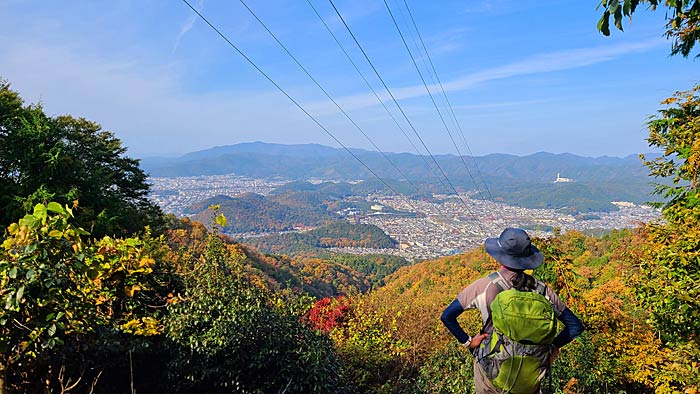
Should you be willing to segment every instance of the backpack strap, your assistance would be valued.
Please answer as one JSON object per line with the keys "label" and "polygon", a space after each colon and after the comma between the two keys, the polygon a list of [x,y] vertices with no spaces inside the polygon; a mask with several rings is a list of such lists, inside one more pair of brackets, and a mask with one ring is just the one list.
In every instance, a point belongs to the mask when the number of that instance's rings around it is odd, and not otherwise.
{"label": "backpack strap", "polygon": [[[510,288],[505,280],[499,272],[496,271],[489,274],[488,278],[491,282],[497,289],[499,293],[506,290]],[[496,345],[491,350],[480,348],[475,348],[473,354],[478,357],[478,361],[480,364],[482,360],[490,356],[495,353],[499,348],[499,347],[503,342],[499,335]],[[485,331],[486,326],[492,323],[492,316],[490,313],[487,319],[482,326],[480,332],[482,335]],[[477,354],[478,351],[482,354]]]}
{"label": "backpack strap", "polygon": [[535,289],[533,291],[543,296],[549,301],[551,302],[550,298],[547,296],[546,292],[547,286],[544,282],[537,280],[537,284]]}
{"label": "backpack strap", "polygon": [[[500,273],[497,271],[488,275],[488,278],[491,282],[498,289],[498,293],[506,290],[509,288],[505,280]],[[487,320],[484,322],[480,331],[481,335],[485,332],[485,328],[492,322],[492,317],[490,313]]]}
{"label": "backpack strap", "polygon": [[499,292],[503,291],[509,288],[505,280],[502,276],[498,271],[496,271],[488,275],[488,277],[492,284],[493,284],[498,288]]}

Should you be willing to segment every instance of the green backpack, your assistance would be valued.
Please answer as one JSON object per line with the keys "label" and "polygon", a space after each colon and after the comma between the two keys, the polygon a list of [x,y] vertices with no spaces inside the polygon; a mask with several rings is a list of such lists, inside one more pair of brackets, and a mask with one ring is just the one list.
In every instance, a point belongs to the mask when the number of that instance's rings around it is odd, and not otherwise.
{"label": "green backpack", "polygon": [[546,285],[537,280],[537,288],[532,291],[519,291],[515,289],[506,289],[507,284],[498,272],[488,275],[492,282],[500,291],[490,305],[494,331],[489,341],[483,343],[476,353],[480,365],[493,384],[504,393],[521,394],[531,394],[537,392],[541,381],[548,369],[552,343],[557,333],[557,323],[552,303],[545,297]]}

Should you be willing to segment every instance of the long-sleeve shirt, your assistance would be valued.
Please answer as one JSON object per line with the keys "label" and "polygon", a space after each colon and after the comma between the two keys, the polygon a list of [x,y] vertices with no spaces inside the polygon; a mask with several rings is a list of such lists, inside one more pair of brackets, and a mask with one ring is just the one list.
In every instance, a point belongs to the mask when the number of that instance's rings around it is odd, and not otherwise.
{"label": "long-sleeve shirt", "polygon": [[[479,309],[482,316],[483,327],[482,333],[493,333],[493,324],[489,318],[491,313],[490,305],[500,290],[487,276],[475,281],[459,293],[454,301],[446,308],[441,317],[442,322],[462,345],[470,340],[470,336],[466,334],[457,321],[457,317],[466,309]],[[555,293],[547,285],[544,296],[552,303],[556,317],[564,324],[565,328],[558,334],[553,343],[560,348],[568,343],[583,332],[583,326],[581,322],[564,304]],[[508,288],[512,287],[512,282],[517,273],[504,267],[503,266],[499,272]]]}

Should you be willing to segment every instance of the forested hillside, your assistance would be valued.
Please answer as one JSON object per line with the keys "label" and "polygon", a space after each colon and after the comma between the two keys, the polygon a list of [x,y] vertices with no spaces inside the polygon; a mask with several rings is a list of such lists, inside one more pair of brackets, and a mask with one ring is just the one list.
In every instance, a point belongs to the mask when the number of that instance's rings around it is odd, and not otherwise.
{"label": "forested hillside", "polygon": [[336,215],[327,211],[323,205],[306,205],[302,206],[279,202],[275,199],[271,199],[261,195],[252,193],[247,193],[236,197],[220,196],[206,199],[192,206],[188,212],[194,213],[193,218],[205,223],[211,223],[212,216],[208,208],[213,205],[219,206],[219,211],[230,219],[229,224],[223,228],[225,232],[235,233],[246,232],[266,232],[291,230],[295,228],[317,226],[338,220]]}
{"label": "forested hillside", "polygon": [[373,225],[365,224],[353,224],[346,222],[338,222],[301,233],[286,233],[246,239],[241,241],[251,245],[267,253],[279,253],[293,254],[307,252],[316,252],[318,248],[345,247],[374,248],[379,249],[397,247],[397,241],[388,236],[379,228]]}
{"label": "forested hillside", "polygon": [[[346,245],[336,244],[322,245],[318,242],[311,242],[320,246],[358,246],[360,239],[353,239],[357,234],[342,234],[344,230],[352,228],[343,225],[340,220],[340,212],[345,210],[356,211],[370,211],[370,203],[361,197],[378,190],[378,186],[369,181],[356,184],[327,182],[316,184],[301,181],[286,184],[275,189],[268,196],[252,193],[244,193],[234,197],[223,195],[212,197],[193,204],[184,211],[194,219],[204,223],[210,223],[212,217],[211,206],[217,206],[219,211],[230,219],[223,231],[230,234],[251,232],[256,233],[276,232],[335,224],[335,227],[327,227],[327,231],[341,232],[330,236],[337,239],[348,238]],[[392,247],[387,242],[375,240],[366,243],[367,247]],[[383,212],[405,216],[415,216],[414,213],[397,211],[386,206]],[[370,246],[380,244],[386,246]]]}
{"label": "forested hillside", "polygon": [[[330,251],[331,247],[391,248],[396,247],[397,242],[388,236],[376,226],[363,224],[356,225],[345,222],[339,222],[301,233],[294,232],[242,239],[240,242],[253,247],[266,254],[267,258],[282,255],[292,257],[287,259],[292,265],[314,261],[325,261],[332,267],[338,264],[359,271],[369,282],[371,289],[384,284],[384,278],[401,267],[409,264],[403,257],[380,254],[366,254],[362,255],[342,254]],[[366,286],[355,287],[363,292],[367,290]],[[337,284],[337,280],[331,282]]]}

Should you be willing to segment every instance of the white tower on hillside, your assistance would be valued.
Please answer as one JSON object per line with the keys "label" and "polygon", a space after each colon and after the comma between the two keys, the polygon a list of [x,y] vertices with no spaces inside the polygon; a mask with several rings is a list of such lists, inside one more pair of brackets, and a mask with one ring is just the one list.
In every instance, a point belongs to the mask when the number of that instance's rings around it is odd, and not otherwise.
{"label": "white tower on hillside", "polygon": [[557,177],[554,183],[563,183],[574,182],[574,180],[569,178],[564,178],[560,177],[560,173],[557,173]]}

